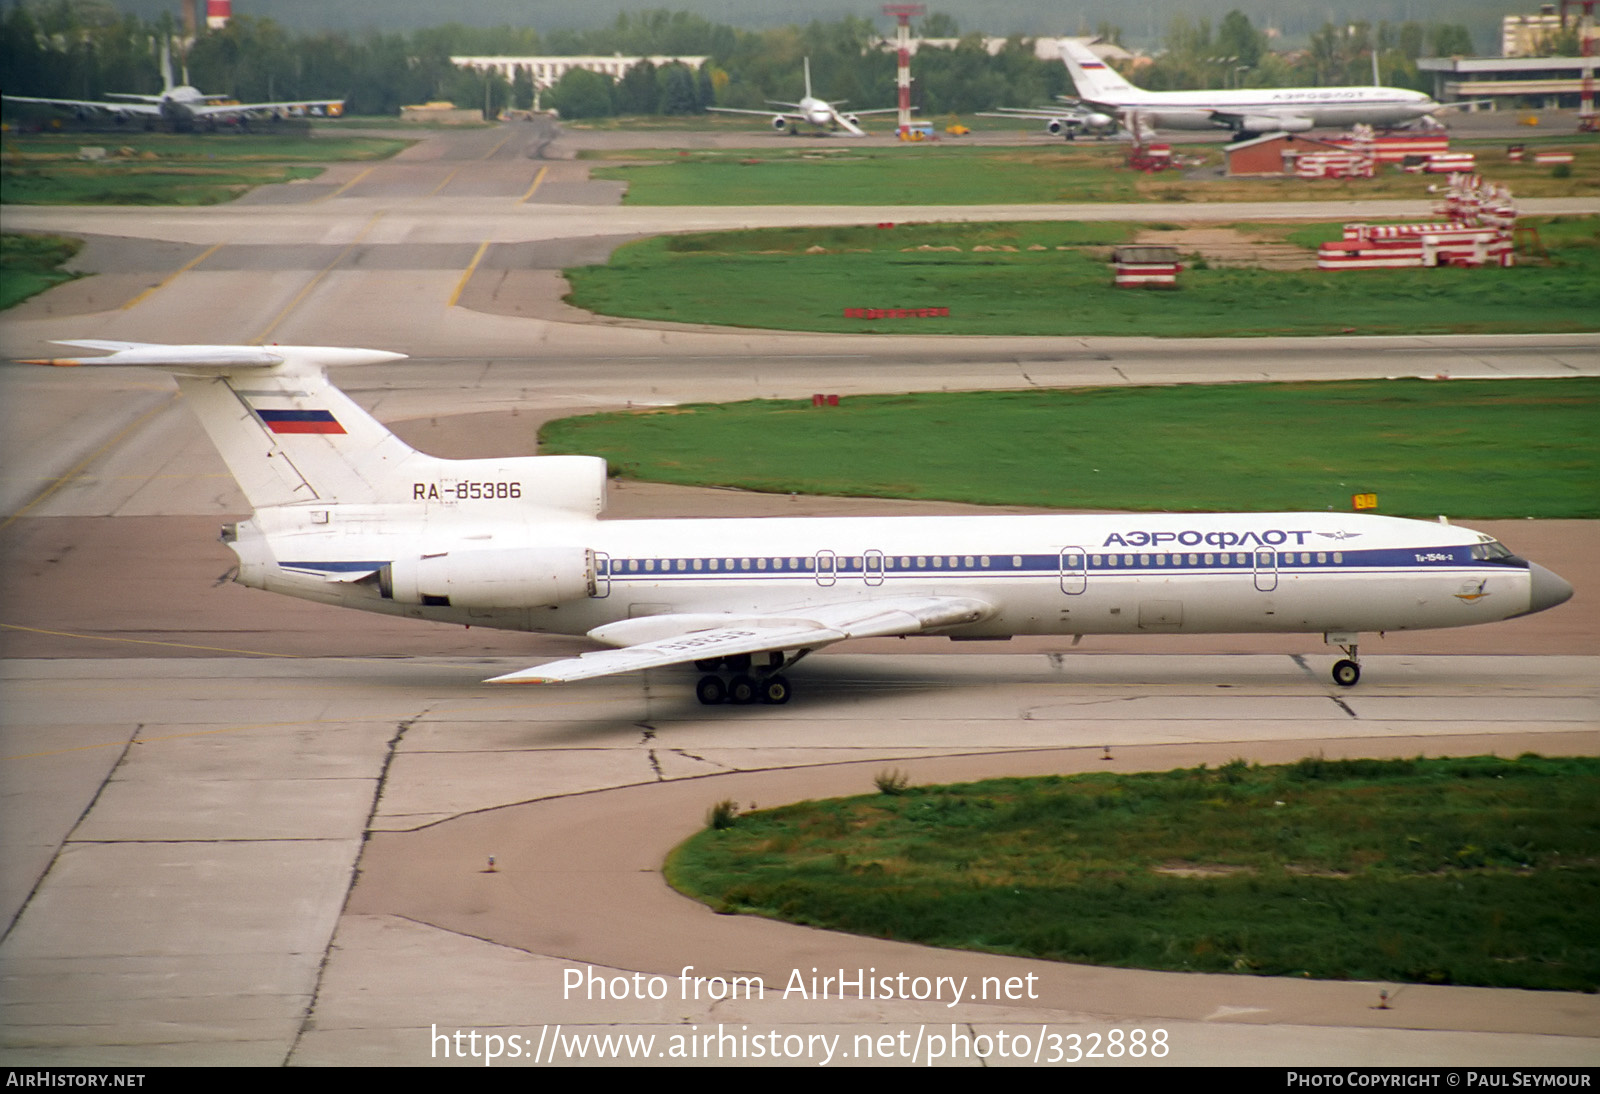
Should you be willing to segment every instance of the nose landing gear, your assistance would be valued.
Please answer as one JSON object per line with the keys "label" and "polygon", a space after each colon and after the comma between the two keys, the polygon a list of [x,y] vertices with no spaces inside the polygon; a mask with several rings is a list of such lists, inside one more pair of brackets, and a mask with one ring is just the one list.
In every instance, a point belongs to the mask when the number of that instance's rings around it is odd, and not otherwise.
{"label": "nose landing gear", "polygon": [[1346,656],[1334,663],[1331,673],[1333,682],[1338,686],[1346,688],[1354,686],[1360,679],[1361,672],[1357,644],[1358,634],[1350,632],[1326,632],[1323,636],[1325,644],[1340,646]]}
{"label": "nose landing gear", "polygon": [[1352,634],[1335,634],[1331,633],[1324,636],[1326,643],[1339,645],[1347,656],[1333,664],[1331,675],[1334,683],[1341,687],[1352,687],[1359,681],[1361,673],[1356,635]]}
{"label": "nose landing gear", "polygon": [[1332,669],[1332,680],[1341,687],[1350,687],[1356,684],[1360,678],[1360,667],[1358,662],[1350,659],[1341,659],[1335,663]]}

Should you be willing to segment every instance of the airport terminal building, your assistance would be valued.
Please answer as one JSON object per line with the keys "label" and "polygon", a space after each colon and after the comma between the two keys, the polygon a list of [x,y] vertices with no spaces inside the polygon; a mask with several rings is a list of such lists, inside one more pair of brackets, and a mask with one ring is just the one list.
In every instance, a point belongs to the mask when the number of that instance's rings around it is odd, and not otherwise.
{"label": "airport terminal building", "polygon": [[1585,70],[1593,71],[1598,59],[1593,57],[1510,57],[1492,58],[1445,57],[1418,59],[1419,70],[1433,77],[1432,95],[1437,102],[1446,103],[1489,99],[1486,105],[1474,109],[1517,109],[1578,108]]}

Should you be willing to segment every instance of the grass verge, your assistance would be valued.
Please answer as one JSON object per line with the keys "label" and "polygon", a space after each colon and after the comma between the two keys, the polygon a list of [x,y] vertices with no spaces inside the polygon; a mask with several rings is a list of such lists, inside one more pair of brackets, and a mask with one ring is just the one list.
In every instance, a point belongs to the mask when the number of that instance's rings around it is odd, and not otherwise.
{"label": "grass verge", "polygon": [[59,236],[6,233],[0,236],[0,310],[7,309],[46,289],[79,276],[59,268],[81,249],[83,241]]}
{"label": "grass verge", "polygon": [[1600,379],[1441,381],[1411,380],[1104,388],[848,397],[835,407],[776,401],[696,405],[569,418],[545,424],[541,451],[601,455],[626,477],[690,485],[724,486],[773,492],[933,499],[1040,507],[1172,511],[1295,511],[1349,508],[1352,493],[1377,492],[1381,512],[1397,515],[1478,518],[1600,518]]}
{"label": "grass verge", "polygon": [[1600,941],[1590,921],[1600,890],[1600,759],[1307,760],[1276,768],[1244,764],[1142,775],[1102,774],[902,789],[899,793],[801,804],[741,815],[727,828],[703,831],[672,852],[665,871],[674,888],[723,910],[923,944],[1118,967],[1584,991],[1600,988]]}
{"label": "grass verge", "polygon": [[[617,249],[607,265],[569,269],[570,303],[595,313],[654,320],[825,332],[995,335],[1200,337],[1361,333],[1493,333],[1595,330],[1594,301],[1600,297],[1600,216],[1535,221],[1551,259],[1510,268],[1341,271],[1190,268],[1180,274],[1175,292],[1114,288],[1108,247],[1131,236],[1137,224],[1044,222],[775,229],[659,236]],[[868,319],[849,314],[861,308],[949,308],[948,317]],[[1291,234],[1302,247],[1339,231],[1334,224]]]}
{"label": "grass verge", "polygon": [[[98,205],[210,205],[228,201],[257,186],[318,177],[328,161],[380,159],[392,155],[412,142],[399,139],[261,134],[111,134],[6,135],[0,177],[7,204]],[[104,147],[109,154],[100,160],[79,160],[80,147]]]}

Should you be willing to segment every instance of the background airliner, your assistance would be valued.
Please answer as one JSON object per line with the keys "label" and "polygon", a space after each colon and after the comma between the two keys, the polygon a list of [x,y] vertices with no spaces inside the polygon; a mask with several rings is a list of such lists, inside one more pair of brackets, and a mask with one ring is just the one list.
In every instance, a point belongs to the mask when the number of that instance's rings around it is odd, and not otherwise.
{"label": "background airliner", "polygon": [[468,625],[587,636],[610,648],[496,677],[493,682],[562,682],[692,662],[703,672],[695,691],[703,704],[789,701],[788,667],[818,648],[850,638],[934,634],[973,639],[1049,634],[1305,632],[1345,649],[1332,678],[1345,687],[1358,682],[1358,633],[1463,626],[1544,611],[1571,598],[1570,584],[1484,535],[1448,524],[1329,512],[956,517],[604,520],[606,464],[593,456],[542,456],[447,461],[412,450],[325,379],[324,367],[394,361],[403,354],[340,348],[163,345],[91,340],[62,343],[109,352],[107,357],[43,360],[38,364],[144,366],[170,371],[249,501],[254,516],[223,528],[244,585],[335,605]]}
{"label": "background airliner", "polygon": [[159,94],[107,93],[110,98],[118,101],[37,98],[6,95],[4,101],[48,105],[80,114],[97,113],[109,114],[117,120],[140,119],[150,126],[162,120],[176,129],[190,128],[196,123],[236,122],[259,116],[295,115],[300,116],[336,117],[343,113],[343,99],[303,100],[241,104],[232,101],[229,95],[203,93],[189,85],[175,85],[169,48],[164,41],[161,56],[163,88]]}
{"label": "background airliner", "polygon": [[1390,127],[1411,122],[1444,108],[1421,91],[1376,86],[1152,92],[1132,86],[1081,42],[1068,40],[1062,43],[1062,56],[1083,104],[1118,117],[1130,131],[1148,127],[1188,130],[1231,129],[1240,137],[1278,131],[1299,132],[1318,127],[1343,127],[1359,123]]}
{"label": "background airliner", "polygon": [[808,124],[824,130],[842,129],[855,136],[866,136],[859,126],[859,116],[895,113],[897,108],[882,108],[841,114],[836,107],[844,103],[833,104],[815,97],[812,92],[808,58],[804,58],[804,78],[805,90],[802,100],[797,103],[768,100],[772,105],[789,109],[779,113],[724,107],[706,107],[713,112],[761,116],[771,116],[771,126],[776,130],[796,133],[798,124]]}

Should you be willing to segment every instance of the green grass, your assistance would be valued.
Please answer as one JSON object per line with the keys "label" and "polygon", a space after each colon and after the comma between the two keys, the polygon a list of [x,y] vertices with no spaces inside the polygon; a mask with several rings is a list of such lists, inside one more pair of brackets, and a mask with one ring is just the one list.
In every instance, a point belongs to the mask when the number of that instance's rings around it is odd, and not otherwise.
{"label": "green grass", "polygon": [[[210,205],[228,201],[257,186],[317,177],[329,161],[384,159],[409,145],[409,140],[257,133],[239,134],[93,133],[4,137],[1,179],[7,204],[97,205]],[[111,155],[100,161],[80,161],[77,150],[84,146],[104,147]]]}
{"label": "green grass", "polygon": [[[1594,330],[1600,289],[1600,217],[1536,221],[1552,261],[1503,269],[1407,269],[1341,272],[1222,269],[1185,269],[1174,292],[1115,289],[1107,249],[1139,227],[1104,223],[916,224],[882,228],[798,228],[656,237],[617,249],[606,265],[569,269],[570,303],[595,313],[645,319],[807,331],[990,335],[1199,337],[1360,333],[1493,333]],[[847,308],[946,307],[949,317],[873,320],[846,316]],[[1294,234],[1294,241],[1308,246],[1338,230],[1330,224]]]}
{"label": "green grass", "polygon": [[682,484],[724,486],[773,492],[937,499],[993,504],[1151,511],[1290,511],[1347,509],[1354,492],[1377,492],[1381,513],[1470,518],[1600,518],[1600,378],[1432,382],[1416,380],[1102,388],[846,397],[837,408],[812,408],[809,402],[758,401],[596,415],[549,422],[540,433],[543,452],[600,454],[625,477]]}
{"label": "green grass", "polygon": [[1146,775],[1097,774],[906,789],[896,794],[806,803],[743,815],[729,828],[701,832],[674,851],[665,868],[672,886],[719,909],[921,944],[1120,967],[1586,991],[1600,988],[1600,940],[1592,921],[1600,890],[1600,759],[1303,760],[1297,765],[1265,768],[1243,764]]}
{"label": "green grass", "polygon": [[[662,205],[847,205],[1110,202],[1139,201],[1139,173],[1112,169],[1120,154],[1111,148],[1079,152],[1054,148],[979,149],[914,146],[870,149],[852,148],[843,141],[815,142],[799,148],[698,151],[645,164],[594,168],[591,177],[628,182],[627,204]],[[631,158],[662,156],[658,153],[630,153]]]}
{"label": "green grass", "polygon": [[[1126,168],[1126,143],[1037,143],[1008,147],[962,145],[954,138],[937,143],[868,148],[843,139],[789,139],[773,137],[745,149],[699,150],[632,150],[588,155],[594,160],[626,159],[626,165],[596,167],[594,177],[628,182],[627,204],[653,205],[1011,204],[1156,201],[1177,202],[1329,200],[1391,198],[1425,199],[1427,185],[1438,177],[1407,174],[1390,165],[1371,179],[1305,181],[1292,178],[1228,178],[1191,168],[1147,175]],[[1519,198],[1600,195],[1600,149],[1591,142],[1571,145],[1578,156],[1567,179],[1554,177],[1549,167],[1508,161],[1502,142],[1473,147],[1481,174],[1509,186]],[[1220,143],[1179,145],[1174,151],[1205,168],[1220,169],[1223,159]]]}
{"label": "green grass", "polygon": [[83,241],[55,236],[6,233],[0,236],[0,310],[7,309],[46,289],[79,276],[59,268],[81,249]]}

